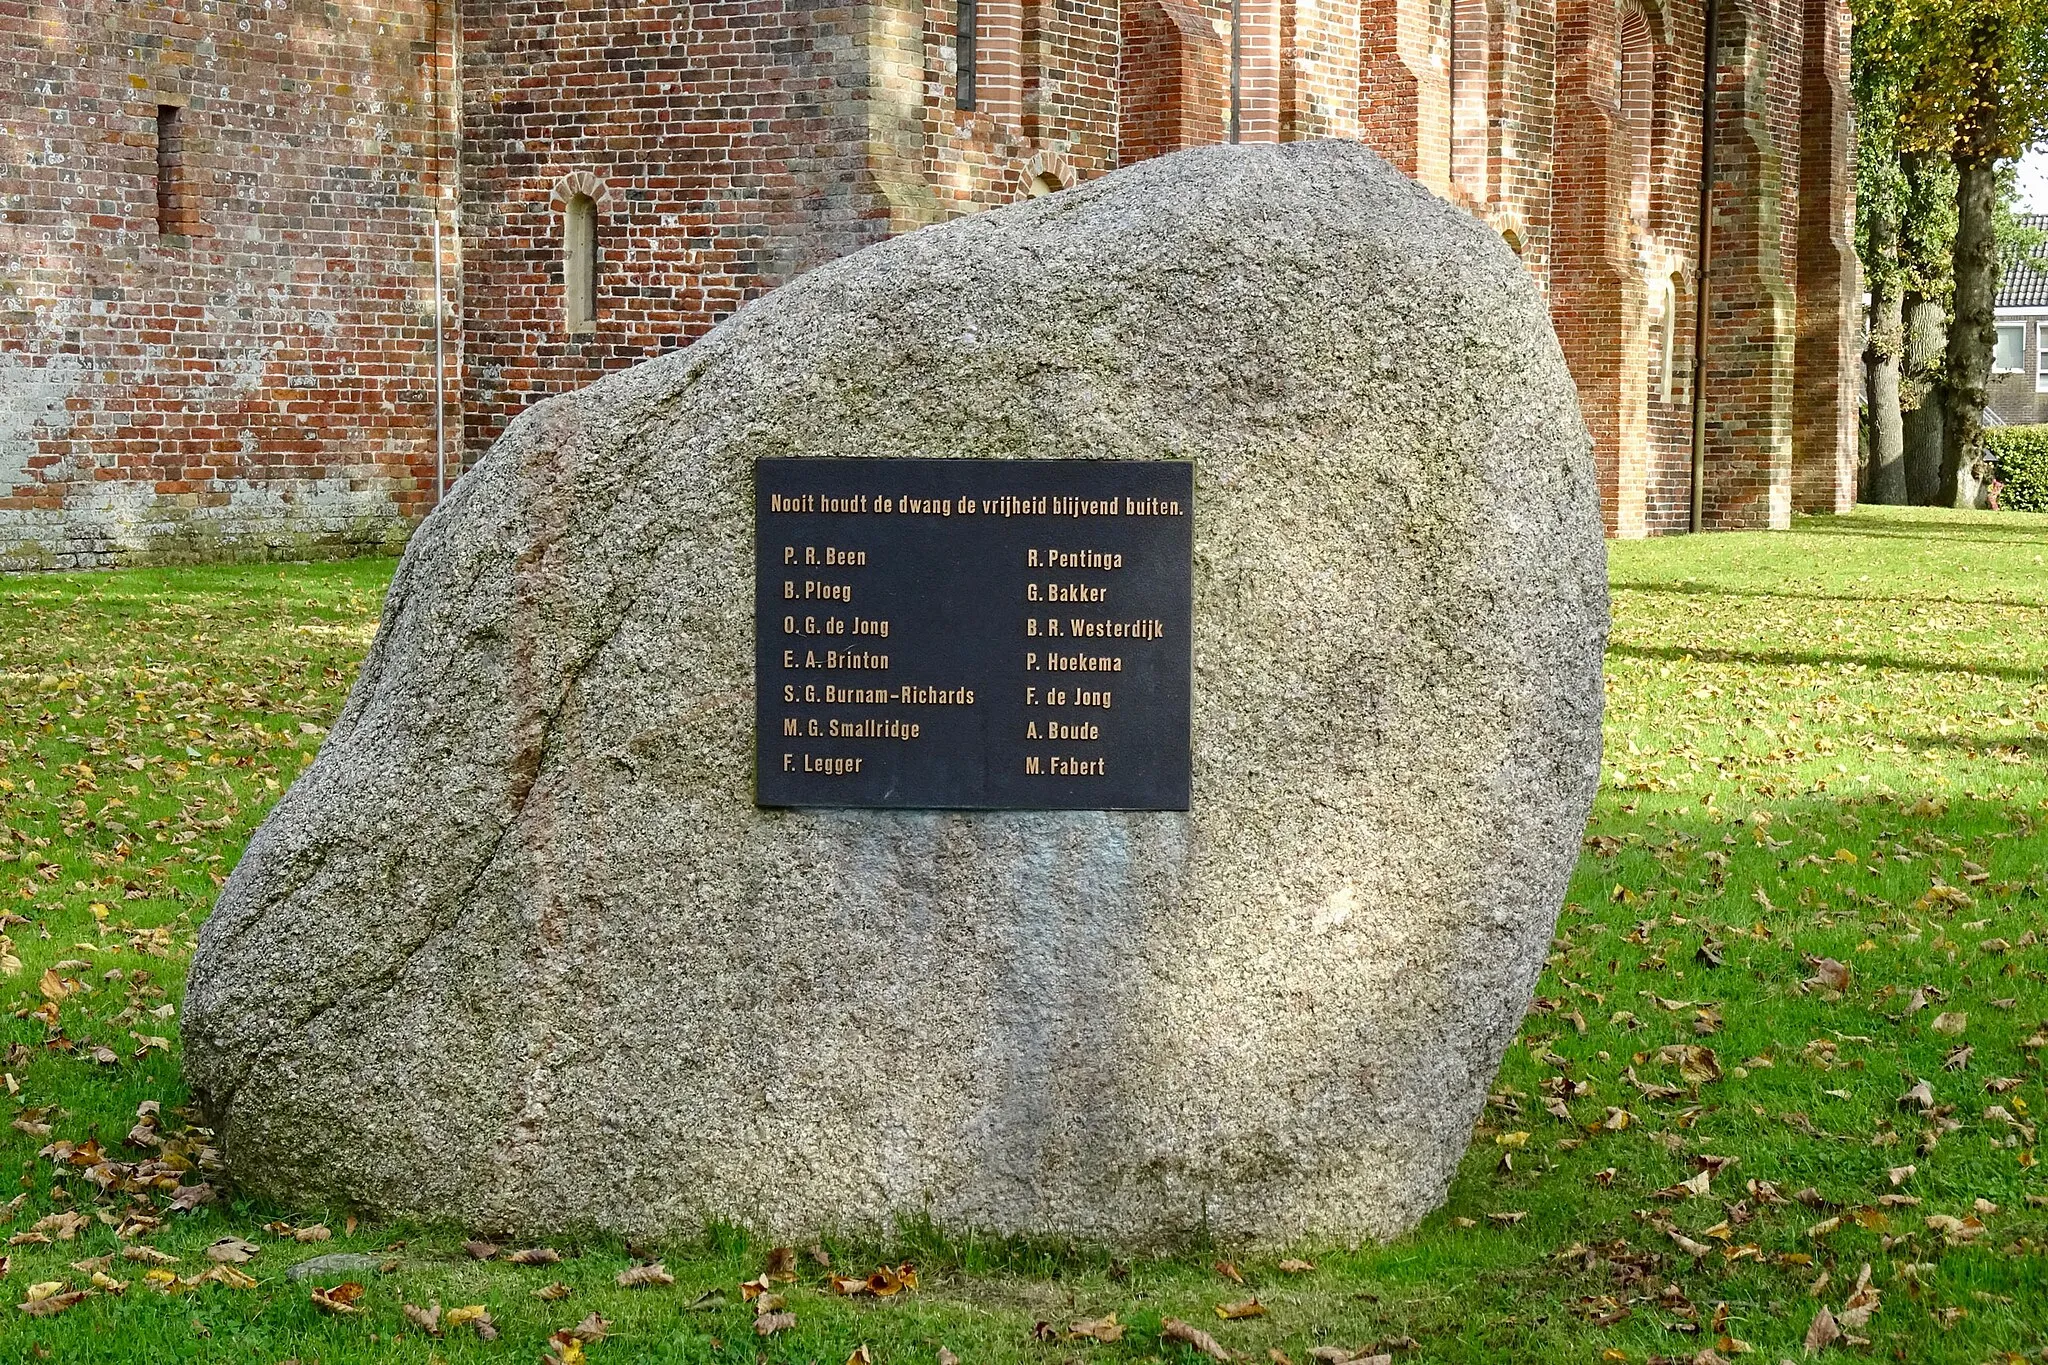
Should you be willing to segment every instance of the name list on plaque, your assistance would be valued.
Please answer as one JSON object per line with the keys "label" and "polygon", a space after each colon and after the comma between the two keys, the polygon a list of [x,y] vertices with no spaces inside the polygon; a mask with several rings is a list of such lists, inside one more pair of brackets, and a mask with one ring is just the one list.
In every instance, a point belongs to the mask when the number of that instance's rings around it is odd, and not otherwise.
{"label": "name list on plaque", "polygon": [[1181,461],[773,458],[756,461],[757,805],[993,809],[1188,809],[1190,786],[1193,470]]}

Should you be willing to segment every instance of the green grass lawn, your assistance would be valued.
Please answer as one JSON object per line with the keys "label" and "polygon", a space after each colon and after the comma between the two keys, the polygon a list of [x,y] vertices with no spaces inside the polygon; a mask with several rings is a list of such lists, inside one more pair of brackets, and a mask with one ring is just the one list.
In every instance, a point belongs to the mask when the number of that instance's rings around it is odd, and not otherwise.
{"label": "green grass lawn", "polygon": [[[1193,1347],[1160,1337],[1164,1319],[1195,1323],[1244,1360],[1309,1365],[1318,1347],[1430,1361],[1795,1359],[1823,1306],[1845,1334],[1826,1354],[1919,1362],[2036,1360],[2048,1347],[2048,1170],[2036,1164],[2036,1127],[2048,1114],[2048,517],[1890,510],[1802,522],[1795,532],[1615,545],[1606,776],[1547,974],[1445,1208],[1394,1245],[1123,1259],[1093,1248],[970,1240],[912,1227],[888,1243],[795,1248],[784,1330],[761,1337],[740,1286],[766,1269],[772,1249],[735,1229],[656,1248],[562,1234],[559,1263],[525,1267],[465,1253],[466,1230],[351,1221],[347,1209],[287,1209],[216,1200],[182,1213],[213,1157],[177,1079],[178,1009],[194,933],[256,820],[311,757],[372,634],[390,562],[0,578],[0,890],[5,896],[0,1158],[20,1175],[0,1233],[13,1239],[0,1289],[0,1359],[536,1362],[553,1334],[597,1314],[609,1338],[554,1346],[558,1359],[841,1365],[865,1346],[874,1362],[1201,1362]],[[833,1296],[824,1280],[910,1261],[919,1286],[887,1298]],[[293,1263],[335,1250],[376,1254],[372,1268],[294,1283]],[[661,1256],[675,1283],[623,1289],[614,1278],[640,1256]],[[209,1280],[208,1245],[231,1236],[260,1250]],[[312,1285],[362,1284],[350,1313],[313,1303]],[[436,1339],[401,1310],[437,1302],[445,1315]],[[483,1304],[497,1339],[445,1314]],[[1265,1315],[1221,1321],[1217,1306],[1257,1299]],[[43,1317],[13,1307],[41,1295],[68,1306]]]}

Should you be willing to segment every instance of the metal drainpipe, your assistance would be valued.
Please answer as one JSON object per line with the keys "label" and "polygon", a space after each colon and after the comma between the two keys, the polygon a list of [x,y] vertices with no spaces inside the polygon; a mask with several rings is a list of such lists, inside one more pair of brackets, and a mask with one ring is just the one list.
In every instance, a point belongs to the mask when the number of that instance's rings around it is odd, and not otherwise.
{"label": "metal drainpipe", "polygon": [[436,475],[437,504],[445,494],[446,479],[445,402],[445,371],[443,329],[443,277],[441,257],[440,206],[437,194],[432,206],[433,216],[432,249],[434,256],[434,298],[435,308],[434,341]]}
{"label": "metal drainpipe", "polygon": [[1705,383],[1707,374],[1706,355],[1709,321],[1709,288],[1712,258],[1712,204],[1715,164],[1718,70],[1718,0],[1706,0],[1702,97],[1702,144],[1699,188],[1698,249],[1696,273],[1696,309],[1692,387],[1692,416],[1690,530],[1696,534],[1703,529],[1703,493],[1706,429]]}
{"label": "metal drainpipe", "polygon": [[[436,157],[434,185],[429,201],[432,218],[431,243],[433,262],[435,421],[436,475],[436,506],[444,496],[446,487],[444,289],[441,230],[441,168]],[[440,41],[444,4],[436,3],[433,8],[434,33],[433,70],[430,105],[434,122],[434,141],[438,145],[441,139],[442,125],[440,66]]]}
{"label": "metal drainpipe", "polygon": [[1230,11],[1231,34],[1229,57],[1230,68],[1229,73],[1229,142],[1236,145],[1240,140],[1240,127],[1242,46],[1241,37],[1242,13],[1242,0],[1231,0]]}

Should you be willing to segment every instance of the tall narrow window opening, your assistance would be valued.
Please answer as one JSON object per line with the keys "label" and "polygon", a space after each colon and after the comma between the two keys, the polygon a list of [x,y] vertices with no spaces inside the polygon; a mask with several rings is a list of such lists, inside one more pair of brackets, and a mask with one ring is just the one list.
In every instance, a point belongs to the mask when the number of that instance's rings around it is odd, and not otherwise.
{"label": "tall narrow window opening", "polygon": [[196,216],[197,205],[186,178],[183,109],[175,105],[160,105],[157,109],[156,170],[157,225],[160,236],[190,236]]}
{"label": "tall narrow window opening", "polygon": [[978,22],[978,0],[956,0],[956,107],[963,111],[973,111],[977,108],[976,71]]}
{"label": "tall narrow window opening", "polygon": [[1495,189],[1489,183],[1491,140],[1490,115],[1494,29],[1491,0],[1452,0],[1447,12],[1449,39],[1449,101],[1451,108],[1451,174],[1453,182],[1482,204],[1489,201]]}
{"label": "tall narrow window opening", "polygon": [[1660,400],[1667,405],[1673,402],[1678,338],[1677,318],[1683,286],[1682,276],[1674,273],[1665,284],[1663,306],[1659,387]]}
{"label": "tall narrow window opening", "polygon": [[597,272],[596,210],[594,200],[587,194],[578,193],[570,196],[565,210],[563,275],[566,325],[571,333],[594,333],[596,326]]}
{"label": "tall narrow window opening", "polygon": [[1617,90],[1622,135],[1625,139],[1628,203],[1628,212],[1637,223],[1647,223],[1651,206],[1652,141],[1654,125],[1654,71],[1655,51],[1648,23],[1640,12],[1632,10],[1622,16],[1618,35]]}

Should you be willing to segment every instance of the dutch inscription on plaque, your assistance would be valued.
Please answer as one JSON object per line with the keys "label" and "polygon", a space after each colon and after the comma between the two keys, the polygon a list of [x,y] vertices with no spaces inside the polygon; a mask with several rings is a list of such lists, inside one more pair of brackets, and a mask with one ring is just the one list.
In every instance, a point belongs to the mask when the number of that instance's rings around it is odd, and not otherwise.
{"label": "dutch inscription on plaque", "polygon": [[1188,809],[1191,770],[1192,464],[1178,461],[775,458],[756,461],[757,801],[758,805],[978,809]]}

